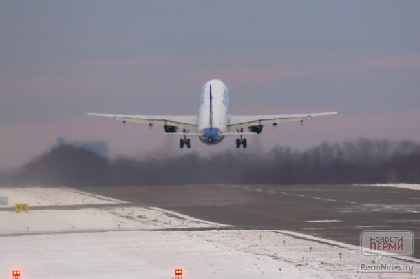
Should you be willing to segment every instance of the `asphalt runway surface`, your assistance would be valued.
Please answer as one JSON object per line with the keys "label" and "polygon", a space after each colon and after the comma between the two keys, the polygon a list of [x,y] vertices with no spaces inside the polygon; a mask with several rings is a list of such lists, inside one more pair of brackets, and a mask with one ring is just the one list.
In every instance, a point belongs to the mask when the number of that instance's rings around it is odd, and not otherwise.
{"label": "asphalt runway surface", "polygon": [[241,229],[288,230],[355,245],[359,245],[360,239],[360,233],[364,230],[412,230],[415,235],[414,257],[420,258],[420,191],[390,187],[339,185],[184,185],[180,186],[147,186],[125,187],[105,187],[85,188],[81,190],[130,202],[138,206],[152,206],[174,211],[204,220],[226,224]]}

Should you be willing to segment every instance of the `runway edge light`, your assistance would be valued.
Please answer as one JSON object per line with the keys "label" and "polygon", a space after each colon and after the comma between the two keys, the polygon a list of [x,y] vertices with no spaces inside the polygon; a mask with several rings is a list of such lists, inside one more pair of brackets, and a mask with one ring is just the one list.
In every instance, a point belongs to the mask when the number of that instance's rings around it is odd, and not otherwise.
{"label": "runway edge light", "polygon": [[14,278],[19,278],[21,274],[20,270],[13,270],[12,275],[13,273]]}
{"label": "runway edge light", "polygon": [[182,275],[182,269],[175,269],[175,275],[178,276]]}

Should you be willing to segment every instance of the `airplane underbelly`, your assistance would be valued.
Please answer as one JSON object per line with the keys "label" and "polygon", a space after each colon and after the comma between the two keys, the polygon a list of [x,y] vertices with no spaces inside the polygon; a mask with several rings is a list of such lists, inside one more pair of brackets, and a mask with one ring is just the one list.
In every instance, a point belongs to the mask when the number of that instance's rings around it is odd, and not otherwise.
{"label": "airplane underbelly", "polygon": [[224,138],[224,136],[220,136],[216,138],[215,138],[211,141],[207,140],[209,139],[202,136],[201,137],[200,135],[199,140],[202,142],[208,145],[214,145],[220,143]]}
{"label": "airplane underbelly", "polygon": [[204,128],[202,132],[204,134],[201,136],[199,136],[200,141],[208,145],[214,145],[220,143],[224,138],[225,137],[220,134],[220,130],[216,128]]}
{"label": "airplane underbelly", "polygon": [[227,131],[227,90],[224,84],[217,80],[213,80],[206,83],[202,90],[202,96],[200,100],[200,108],[198,120],[198,131],[202,134],[199,138],[201,142],[209,145],[213,145],[221,142],[224,137],[222,134]]}

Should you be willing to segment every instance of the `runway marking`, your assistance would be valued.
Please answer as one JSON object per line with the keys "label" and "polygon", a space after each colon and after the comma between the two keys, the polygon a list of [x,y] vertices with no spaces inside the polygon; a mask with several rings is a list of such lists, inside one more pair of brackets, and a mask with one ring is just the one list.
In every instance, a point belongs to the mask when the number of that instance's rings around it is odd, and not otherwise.
{"label": "runway marking", "polygon": [[420,223],[420,220],[413,220],[408,219],[404,220],[389,220],[385,222],[392,223]]}
{"label": "runway marking", "polygon": [[369,207],[375,207],[377,208],[373,209],[377,211],[385,208],[386,209],[398,211],[403,211],[411,213],[420,213],[419,211],[407,209],[395,207],[387,205],[375,204],[363,204],[364,206]]}
{"label": "runway marking", "polygon": [[[250,191],[259,192],[264,192],[268,193],[273,194],[277,193],[285,195],[293,195],[293,196],[305,198],[306,197],[313,199],[322,201],[335,202],[339,202],[338,200],[334,199],[329,199],[318,197],[312,196],[314,197],[303,195],[305,194],[297,194],[285,192],[278,192],[273,190],[269,190],[265,191],[264,189],[257,189],[245,186],[240,188]],[[391,210],[400,210],[411,213],[420,213],[419,211],[413,210],[396,208],[391,206],[386,205],[370,204],[362,204],[363,206],[370,207],[385,208]],[[360,204],[358,202],[350,201],[343,201],[346,203],[354,205]],[[231,187],[237,188],[239,186],[234,186]],[[342,211],[345,212],[354,212],[352,211]]]}
{"label": "runway marking", "polygon": [[357,202],[349,201],[344,201],[347,203],[354,204],[359,204]]}
{"label": "runway marking", "polygon": [[385,208],[393,210],[399,210],[401,209],[389,206],[384,206],[384,208]]}
{"label": "runway marking", "polygon": [[358,228],[370,228],[374,226],[367,226],[363,225],[361,226],[355,226]]}
{"label": "runway marking", "polygon": [[[310,198],[318,200],[333,202],[338,202],[338,200],[334,199],[326,199],[318,197],[309,197]],[[307,197],[306,195],[301,194],[291,194],[293,195],[299,197]],[[287,195],[292,195],[290,194],[292,193],[283,192],[279,192],[282,194]],[[357,202],[347,201],[346,201],[347,203],[356,204],[357,204]]]}
{"label": "runway marking", "polygon": [[316,223],[322,223],[337,222],[343,222],[340,220],[310,220],[312,221],[307,221],[305,222]]}

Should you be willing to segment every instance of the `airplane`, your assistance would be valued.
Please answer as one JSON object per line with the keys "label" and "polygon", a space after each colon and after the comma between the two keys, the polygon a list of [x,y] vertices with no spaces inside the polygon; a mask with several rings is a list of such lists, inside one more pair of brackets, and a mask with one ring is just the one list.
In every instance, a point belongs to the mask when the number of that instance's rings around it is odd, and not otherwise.
{"label": "airplane", "polygon": [[162,125],[166,134],[182,136],[179,143],[180,148],[191,148],[191,142],[189,137],[193,137],[197,136],[201,142],[211,146],[220,143],[227,136],[237,136],[236,143],[236,148],[247,148],[247,141],[245,136],[250,135],[260,134],[265,124],[272,124],[275,129],[277,127],[277,123],[289,121],[299,121],[302,125],[304,120],[310,119],[314,117],[338,114],[335,112],[329,112],[298,114],[262,115],[230,115],[228,112],[228,88],[223,82],[217,79],[213,79],[205,83],[201,91],[199,112],[198,115],[131,115],[113,114],[87,113],[91,116],[111,117],[124,123],[133,122],[149,124],[150,129],[155,125]]}

